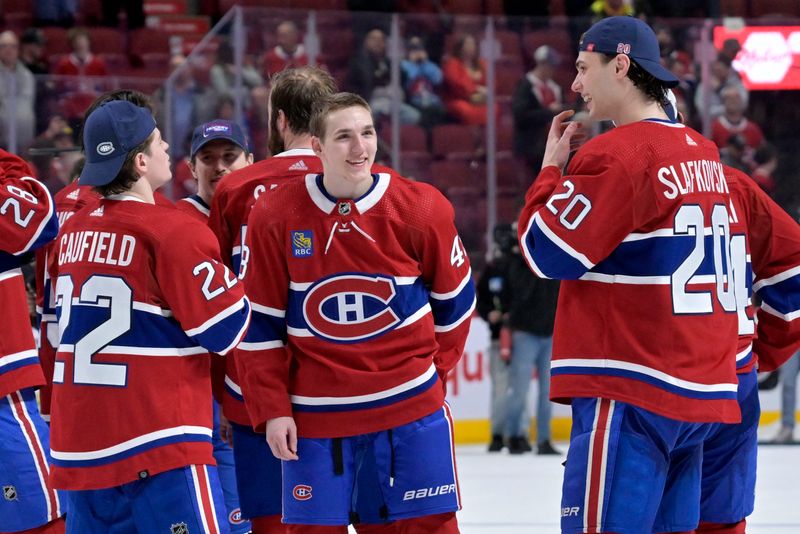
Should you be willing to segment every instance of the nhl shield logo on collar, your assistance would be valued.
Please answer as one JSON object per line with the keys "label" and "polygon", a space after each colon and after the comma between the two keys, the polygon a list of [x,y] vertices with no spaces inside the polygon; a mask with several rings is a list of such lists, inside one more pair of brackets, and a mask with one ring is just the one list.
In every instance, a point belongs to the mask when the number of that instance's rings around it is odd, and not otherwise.
{"label": "nhl shield logo on collar", "polygon": [[6,485],[8,486],[3,486],[3,494],[4,498],[8,501],[14,501],[18,500],[18,495],[15,486],[11,485]]}
{"label": "nhl shield logo on collar", "polygon": [[338,206],[338,211],[340,215],[346,215],[350,214],[351,210],[351,206],[349,202],[340,202]]}
{"label": "nhl shield logo on collar", "polygon": [[188,526],[185,522],[181,522],[181,523],[171,525],[171,534],[189,534]]}

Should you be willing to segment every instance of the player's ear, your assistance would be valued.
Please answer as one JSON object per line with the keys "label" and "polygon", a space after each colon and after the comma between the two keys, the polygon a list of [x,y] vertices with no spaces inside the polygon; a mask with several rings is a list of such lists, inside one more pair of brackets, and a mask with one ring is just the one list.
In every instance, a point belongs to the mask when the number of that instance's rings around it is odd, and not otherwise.
{"label": "player's ear", "polygon": [[147,173],[148,165],[148,161],[146,157],[144,152],[139,152],[134,155],[133,161],[133,169],[139,176],[143,176]]}
{"label": "player's ear", "polygon": [[618,53],[614,61],[615,63],[615,73],[621,78],[626,76],[630,68],[630,59],[627,55]]}
{"label": "player's ear", "polygon": [[318,156],[321,154],[322,150],[321,143],[319,138],[315,136],[311,136],[311,147],[314,152]]}

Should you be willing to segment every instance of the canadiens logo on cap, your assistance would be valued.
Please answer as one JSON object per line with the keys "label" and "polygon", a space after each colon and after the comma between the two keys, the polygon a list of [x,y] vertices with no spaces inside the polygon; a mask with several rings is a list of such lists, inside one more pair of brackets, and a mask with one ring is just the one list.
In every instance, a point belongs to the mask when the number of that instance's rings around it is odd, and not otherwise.
{"label": "canadiens logo on cap", "polygon": [[586,45],[586,51],[592,52],[593,50],[594,52],[595,45],[594,43],[590,43]]}
{"label": "canadiens logo on cap", "polygon": [[110,154],[116,150],[112,142],[108,141],[101,143],[97,146],[97,153],[103,156]]}
{"label": "canadiens logo on cap", "polygon": [[313,253],[313,232],[310,230],[291,231],[292,252],[294,257],[310,257]]}

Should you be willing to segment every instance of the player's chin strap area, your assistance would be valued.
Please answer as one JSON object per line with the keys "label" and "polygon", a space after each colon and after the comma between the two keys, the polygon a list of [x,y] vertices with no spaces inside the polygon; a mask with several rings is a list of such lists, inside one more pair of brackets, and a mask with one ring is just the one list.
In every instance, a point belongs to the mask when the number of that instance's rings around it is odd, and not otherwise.
{"label": "player's chin strap area", "polygon": [[327,254],[333,240],[334,235],[338,232],[345,233],[350,232],[350,228],[354,229],[359,233],[374,243],[376,243],[376,240],[354,222],[348,222],[340,224],[337,220],[333,225],[323,254]]}

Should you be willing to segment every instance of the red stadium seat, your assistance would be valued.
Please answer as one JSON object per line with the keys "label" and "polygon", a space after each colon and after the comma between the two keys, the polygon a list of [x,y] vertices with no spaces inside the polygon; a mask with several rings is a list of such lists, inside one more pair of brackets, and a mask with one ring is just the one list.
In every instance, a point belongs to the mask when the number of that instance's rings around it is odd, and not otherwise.
{"label": "red stadium seat", "polygon": [[59,100],[57,108],[59,113],[67,119],[82,119],[86,110],[92,103],[98,95],[96,92],[74,92],[66,95]]}
{"label": "red stadium seat", "polygon": [[473,159],[476,155],[476,151],[479,145],[483,145],[483,128],[476,126],[456,124],[446,124],[435,126],[432,130],[432,151],[435,156],[440,158],[455,159]]}
{"label": "red stadium seat", "polygon": [[452,187],[473,187],[472,181],[473,177],[470,171],[469,163],[463,160],[444,160],[442,161],[435,161],[430,164],[431,182],[441,190],[447,190]]}
{"label": "red stadium seat", "polygon": [[44,27],[40,29],[45,39],[44,54],[45,58],[54,55],[69,53],[70,49],[69,41],[67,35],[67,30],[60,27]]}
{"label": "red stadium seat", "polygon": [[136,56],[141,57],[145,54],[155,53],[170,54],[170,34],[165,32],[146,28],[141,28],[131,31],[129,34],[130,43],[129,50],[130,54]]}
{"label": "red stadium seat", "polygon": [[431,182],[432,176],[431,169],[432,157],[429,153],[419,152],[401,152],[400,157],[400,166],[399,171],[405,177],[425,182]]}
{"label": "red stadium seat", "polygon": [[795,17],[800,16],[800,3],[796,0],[759,0],[751,3],[752,16],[757,17],[776,15],[780,16]]}
{"label": "red stadium seat", "polygon": [[127,54],[127,49],[124,34],[117,29],[100,27],[90,27],[88,30],[91,44],[91,48],[94,53],[100,52],[109,54],[113,53],[118,54]]}
{"label": "red stadium seat", "polygon": [[[427,133],[424,128],[417,125],[401,125],[400,130],[400,150],[406,152],[418,152],[429,153],[428,144]],[[387,144],[391,146],[392,138],[391,124],[387,124],[381,128],[381,133]]]}

